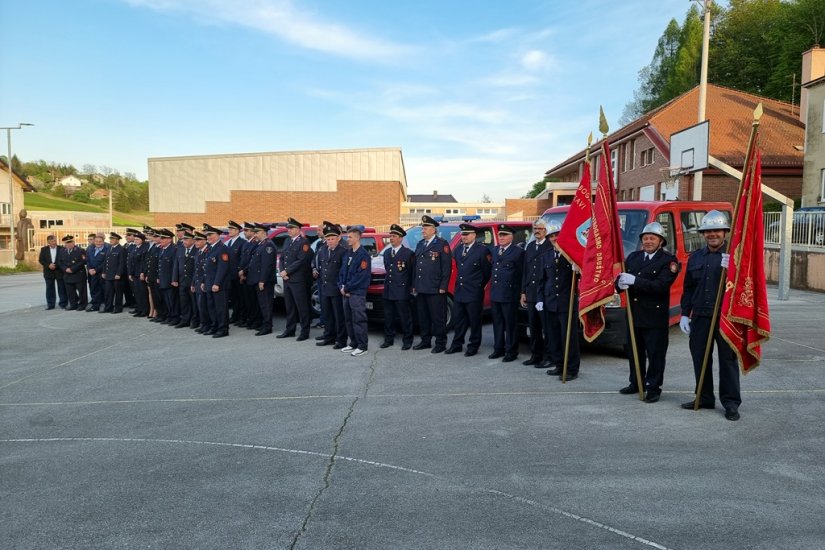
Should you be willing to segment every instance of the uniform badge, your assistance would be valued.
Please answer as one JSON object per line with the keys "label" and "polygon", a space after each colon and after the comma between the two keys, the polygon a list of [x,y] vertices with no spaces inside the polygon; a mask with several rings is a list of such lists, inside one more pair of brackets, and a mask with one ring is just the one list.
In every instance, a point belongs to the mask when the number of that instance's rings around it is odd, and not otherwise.
{"label": "uniform badge", "polygon": [[307,252],[309,250],[309,246],[308,244],[304,244],[302,248],[303,252]]}
{"label": "uniform badge", "polygon": [[266,252],[267,254],[271,254],[273,252],[273,248],[268,246],[267,248],[266,246]]}
{"label": "uniform badge", "polygon": [[678,273],[679,271],[679,267],[680,267],[678,262],[671,262],[669,266],[671,272],[674,273]]}
{"label": "uniform badge", "polygon": [[362,260],[360,265],[360,269],[363,270],[367,268],[367,262],[366,260]]}
{"label": "uniform badge", "polygon": [[486,254],[486,258],[488,262],[488,263],[492,263],[492,254],[488,253]]}
{"label": "uniform badge", "polygon": [[399,260],[396,265],[397,265],[397,270],[402,272],[405,266],[405,262]]}
{"label": "uniform badge", "polygon": [[229,261],[229,256],[227,253],[223,253],[221,256],[222,261]]}
{"label": "uniform badge", "polygon": [[430,252],[431,260],[434,261],[439,257],[439,252]]}
{"label": "uniform badge", "polygon": [[448,245],[445,245],[443,249],[443,251],[446,255],[447,254],[450,252],[449,247]]}

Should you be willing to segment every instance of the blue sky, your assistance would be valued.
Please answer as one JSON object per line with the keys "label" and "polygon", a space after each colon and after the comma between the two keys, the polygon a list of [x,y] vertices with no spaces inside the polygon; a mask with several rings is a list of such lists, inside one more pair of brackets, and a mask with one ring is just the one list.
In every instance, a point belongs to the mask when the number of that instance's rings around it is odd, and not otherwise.
{"label": "blue sky", "polygon": [[476,1],[420,0],[415,2],[287,0],[8,0],[0,2],[2,73],[0,77],[0,126],[32,121],[35,127],[13,132],[13,152],[23,159],[105,165],[146,178],[148,157],[243,152],[402,146],[410,193],[452,193],[461,201],[477,201],[485,194],[496,200],[522,195],[550,167],[583,147],[588,133],[597,129],[599,104],[603,106],[614,129],[637,84],[637,71],[650,61],[657,40],[672,17],[681,22],[690,4],[687,0]]}

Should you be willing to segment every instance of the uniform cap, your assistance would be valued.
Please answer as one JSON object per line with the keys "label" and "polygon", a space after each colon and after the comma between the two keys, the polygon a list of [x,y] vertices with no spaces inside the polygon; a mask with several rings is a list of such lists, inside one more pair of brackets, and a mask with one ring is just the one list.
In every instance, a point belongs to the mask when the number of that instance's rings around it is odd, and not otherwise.
{"label": "uniform cap", "polygon": [[431,217],[427,215],[423,215],[422,220],[420,225],[425,226],[429,226],[438,227],[440,224]]}
{"label": "uniform cap", "polygon": [[298,228],[302,227],[302,224],[295,219],[290,217],[287,221],[287,228]]}
{"label": "uniform cap", "polygon": [[163,238],[172,238],[175,236],[172,232],[171,230],[165,228],[160,231],[160,232],[156,233],[158,234]]}
{"label": "uniform cap", "polygon": [[228,225],[230,228],[234,228],[238,230],[242,230],[243,228],[243,226],[236,222],[232,220],[230,220],[228,221]]}
{"label": "uniform cap", "polygon": [[94,238],[96,237],[96,233],[89,233],[87,238]]}
{"label": "uniform cap", "polygon": [[146,235],[143,233],[139,231],[136,231],[134,235],[135,238],[138,238],[145,241],[146,239]]}
{"label": "uniform cap", "polygon": [[137,232],[137,230],[132,228],[127,228],[125,232],[126,235],[129,236],[131,235],[132,236],[136,234]]}
{"label": "uniform cap", "polygon": [[324,237],[333,236],[340,236],[341,232],[340,228],[334,224],[326,224],[323,229]]}
{"label": "uniform cap", "polygon": [[206,240],[206,236],[202,232],[196,231],[195,230],[193,234],[195,240]]}
{"label": "uniform cap", "polygon": [[258,232],[259,231],[267,232],[268,231],[268,227],[266,225],[258,223],[254,223],[256,224],[253,224],[254,228],[254,231]]}
{"label": "uniform cap", "polygon": [[717,210],[712,210],[703,217],[700,225],[697,231],[702,232],[710,230],[729,230],[730,228],[726,214]]}
{"label": "uniform cap", "polygon": [[474,226],[470,224],[466,223],[462,223],[458,225],[462,234],[472,234],[477,232],[477,228]]}
{"label": "uniform cap", "polygon": [[176,231],[182,231],[186,230],[193,231],[194,227],[193,226],[186,223],[178,223],[180,224],[176,224]]}
{"label": "uniform cap", "polygon": [[74,242],[74,236],[70,235],[67,235],[62,238],[62,242]]}
{"label": "uniform cap", "polygon": [[661,238],[663,242],[661,246],[667,246],[667,241],[663,226],[658,222],[653,221],[645,226],[640,234],[640,240],[646,234],[650,234],[655,235]]}
{"label": "uniform cap", "polygon": [[246,230],[255,230],[255,224],[250,222],[244,222],[243,224],[243,228]]}
{"label": "uniform cap", "polygon": [[510,226],[509,225],[501,224],[498,228],[498,233],[510,234],[514,234],[515,230]]}
{"label": "uniform cap", "polygon": [[187,231],[189,230],[185,231],[182,237],[182,238],[186,239],[190,239],[194,238],[194,235],[192,231]]}
{"label": "uniform cap", "polygon": [[203,224],[202,232],[207,235],[211,233],[215,234],[219,234],[222,232],[221,231],[210,225],[206,223]]}
{"label": "uniform cap", "polygon": [[406,232],[400,225],[396,224],[392,224],[390,228],[390,233],[397,235],[401,237],[405,237],[407,233]]}
{"label": "uniform cap", "polygon": [[110,235],[110,239],[112,239],[112,238],[120,240],[122,237],[118,234],[114,232],[111,232]]}

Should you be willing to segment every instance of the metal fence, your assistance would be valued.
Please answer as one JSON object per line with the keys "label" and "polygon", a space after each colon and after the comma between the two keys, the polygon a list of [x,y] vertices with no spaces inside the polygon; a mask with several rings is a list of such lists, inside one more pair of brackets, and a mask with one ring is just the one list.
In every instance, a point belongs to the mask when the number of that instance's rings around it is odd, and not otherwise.
{"label": "metal fence", "polygon": [[47,245],[47,236],[54,235],[57,239],[59,245],[63,237],[67,235],[71,235],[75,237],[75,244],[85,247],[87,243],[87,236],[91,233],[102,233],[104,237],[105,242],[108,242],[109,233],[114,231],[124,237],[125,228],[121,227],[108,228],[94,227],[54,227],[46,229],[29,229],[28,250],[35,251],[42,247]]}
{"label": "metal fence", "polygon": [[[793,214],[792,222],[791,245],[825,248],[825,212],[812,212],[798,211]],[[782,228],[781,212],[768,212],[763,214],[765,244],[779,245]]]}

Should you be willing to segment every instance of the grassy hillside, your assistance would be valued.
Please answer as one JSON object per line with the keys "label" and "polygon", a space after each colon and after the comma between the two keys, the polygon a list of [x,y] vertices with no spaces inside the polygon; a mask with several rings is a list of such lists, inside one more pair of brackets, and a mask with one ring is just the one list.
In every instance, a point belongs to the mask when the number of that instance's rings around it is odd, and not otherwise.
{"label": "grassy hillside", "polygon": [[[108,213],[108,208],[103,207],[93,204],[82,203],[63,198],[57,197],[44,193],[24,193],[24,202],[26,210],[75,211],[101,213]],[[152,215],[148,212],[138,212],[122,213],[114,210],[113,215],[113,223],[117,226],[141,226],[145,224],[151,224],[152,220]]]}

